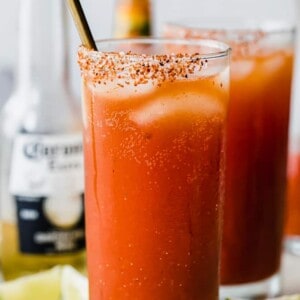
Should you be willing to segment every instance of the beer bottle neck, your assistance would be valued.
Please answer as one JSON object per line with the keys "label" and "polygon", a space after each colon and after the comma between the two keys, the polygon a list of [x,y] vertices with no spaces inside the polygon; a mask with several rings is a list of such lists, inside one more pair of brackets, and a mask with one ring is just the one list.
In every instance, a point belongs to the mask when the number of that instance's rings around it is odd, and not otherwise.
{"label": "beer bottle neck", "polygon": [[63,0],[22,0],[20,2],[19,47],[19,51],[17,77],[18,88],[52,89],[54,86],[57,90],[66,84],[67,70],[67,60],[66,45],[67,41],[66,32],[66,19],[65,8]]}
{"label": "beer bottle neck", "polygon": [[151,35],[151,4],[151,0],[117,0],[116,3],[115,13],[114,28],[114,37],[120,37],[125,38],[130,37],[147,36]]}

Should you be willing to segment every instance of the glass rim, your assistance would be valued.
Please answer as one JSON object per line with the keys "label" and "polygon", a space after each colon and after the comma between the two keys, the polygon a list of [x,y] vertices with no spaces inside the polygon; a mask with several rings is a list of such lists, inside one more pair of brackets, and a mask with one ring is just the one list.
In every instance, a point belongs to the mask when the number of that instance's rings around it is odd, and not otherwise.
{"label": "glass rim", "polygon": [[[227,44],[216,40],[194,39],[162,38],[138,38],[120,39],[107,39],[95,41],[100,51],[94,50],[81,46],[78,51],[78,63],[81,71],[82,77],[99,84],[114,80],[123,82],[128,85],[131,81],[136,86],[140,84],[144,84],[155,81],[160,82],[167,80],[173,81],[179,79],[186,79],[199,76],[205,73],[207,69],[213,68],[217,65],[224,65],[228,66],[231,52],[231,47]],[[174,48],[168,48],[160,50],[147,51],[147,45],[154,46],[177,46]],[[190,50],[185,50],[185,46],[191,46]],[[117,48],[123,45],[122,49]]]}
{"label": "glass rim", "polygon": [[[211,49],[211,51],[204,51],[204,53],[196,53],[200,59],[207,60],[215,59],[229,56],[231,52],[231,47],[227,44],[221,41],[212,39],[204,39],[182,38],[175,38],[153,37],[140,37],[136,38],[119,38],[99,39],[95,40],[96,45],[99,50],[88,49],[83,46],[80,47],[85,49],[87,55],[100,55],[102,54],[114,56],[122,52],[124,57],[127,57],[133,60],[139,60],[140,58],[153,60],[158,59],[167,55],[172,55],[187,54],[183,52],[163,54],[150,53],[152,54],[135,53],[134,51],[127,52],[120,50],[122,51],[111,51],[101,50],[101,45],[111,45],[113,46],[134,44],[137,45],[146,45],[144,44],[153,45],[159,45],[168,44],[188,46],[193,46],[206,47]],[[186,57],[178,58],[179,59],[186,59]]]}
{"label": "glass rim", "polygon": [[286,34],[294,34],[296,31],[296,22],[278,19],[257,19],[245,18],[238,17],[234,18],[214,18],[204,18],[182,19],[175,21],[168,21],[164,23],[164,27],[169,26],[175,26],[179,28],[184,28],[192,30],[200,31],[204,31],[208,32],[213,31],[216,33],[234,33],[238,34],[247,32],[248,33],[252,33],[261,32],[267,35]]}

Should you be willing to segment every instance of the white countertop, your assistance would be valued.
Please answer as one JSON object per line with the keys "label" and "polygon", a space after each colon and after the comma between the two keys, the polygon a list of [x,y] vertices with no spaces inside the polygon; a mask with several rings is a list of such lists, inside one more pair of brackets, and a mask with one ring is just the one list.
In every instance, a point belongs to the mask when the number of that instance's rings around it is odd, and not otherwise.
{"label": "white countertop", "polygon": [[295,256],[290,254],[284,253],[283,256],[282,266],[283,280],[283,294],[300,294],[300,256]]}

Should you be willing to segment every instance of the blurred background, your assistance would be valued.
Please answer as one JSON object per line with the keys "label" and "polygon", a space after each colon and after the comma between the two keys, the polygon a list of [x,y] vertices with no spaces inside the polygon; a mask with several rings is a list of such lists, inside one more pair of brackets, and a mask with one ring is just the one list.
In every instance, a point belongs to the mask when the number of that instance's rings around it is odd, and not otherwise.
{"label": "blurred background", "polygon": [[[300,29],[300,0],[187,0],[153,0],[154,35],[159,35],[163,24],[168,21],[172,21],[180,19],[197,18],[219,18],[239,17],[261,19],[277,19],[297,23],[299,33]],[[15,70],[17,63],[18,39],[18,20],[19,4],[21,0],[0,0],[2,4],[0,11],[0,38],[1,42],[0,53],[0,109],[8,98],[14,88],[15,74]],[[89,22],[92,31],[95,38],[99,39],[112,37],[115,12],[116,0],[80,0]],[[71,88],[78,101],[80,101],[80,76],[76,61],[76,53],[80,42],[72,20],[69,15],[69,75]],[[298,32],[297,47],[291,117],[291,136],[296,135],[300,136],[300,37]],[[46,29],[40,28],[41,32]],[[47,36],[46,30],[43,34]]]}
{"label": "blurred background", "polygon": [[[158,36],[162,24],[167,21],[190,18],[205,18],[210,17],[217,18],[241,16],[247,18],[263,18],[280,19],[298,23],[299,29],[300,9],[300,0],[212,0],[208,1],[200,0],[153,0],[154,34]],[[18,14],[19,0],[13,0],[5,1],[1,0],[2,4],[0,12],[0,38],[1,42],[0,57],[0,108],[11,92],[14,82],[14,71],[17,60],[18,22]],[[95,38],[107,38],[112,36],[113,28],[113,22],[116,0],[82,0],[81,2],[88,19]],[[70,81],[72,89],[79,102],[80,94],[80,85],[79,72],[76,63],[76,54],[77,48],[80,42],[71,19],[69,21],[70,34],[69,39],[70,63]],[[298,121],[300,113],[300,85],[294,85],[294,90],[292,116],[292,124],[299,122],[298,126],[292,126],[293,131],[300,127],[300,120]],[[300,82],[300,66],[299,59],[297,59],[295,82]],[[298,45],[298,54],[300,51],[300,46]],[[47,31],[43,34],[47,35]]]}

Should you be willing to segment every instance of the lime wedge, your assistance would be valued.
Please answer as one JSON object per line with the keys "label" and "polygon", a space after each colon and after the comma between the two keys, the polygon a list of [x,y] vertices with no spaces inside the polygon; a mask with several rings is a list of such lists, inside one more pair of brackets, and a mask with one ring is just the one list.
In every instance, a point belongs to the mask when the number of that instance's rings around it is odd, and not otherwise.
{"label": "lime wedge", "polygon": [[56,267],[50,270],[23,277],[12,281],[4,282],[0,284],[0,300],[61,300],[61,293],[60,289],[61,285],[61,277],[62,267]]}
{"label": "lime wedge", "polygon": [[71,266],[58,266],[49,270],[30,275],[11,281],[4,282],[0,284],[0,300],[88,300],[88,283],[87,279]]}
{"label": "lime wedge", "polygon": [[87,278],[73,268],[69,266],[65,266],[62,271],[61,285],[62,299],[63,300],[88,300],[88,283]]}

